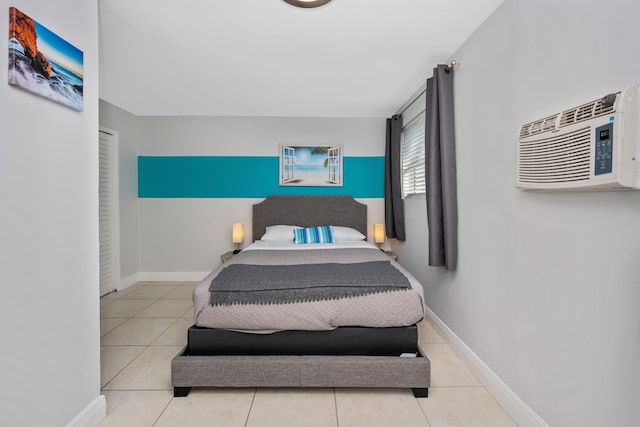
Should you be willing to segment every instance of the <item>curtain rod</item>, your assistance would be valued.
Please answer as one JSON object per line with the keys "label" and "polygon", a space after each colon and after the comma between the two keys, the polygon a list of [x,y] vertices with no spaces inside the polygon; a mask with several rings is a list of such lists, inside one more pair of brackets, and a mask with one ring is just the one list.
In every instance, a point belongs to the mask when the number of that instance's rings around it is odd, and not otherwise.
{"label": "curtain rod", "polygon": [[[418,100],[420,96],[426,92],[426,81],[411,98],[410,96],[408,101],[400,107],[400,109],[394,114],[397,115],[402,114],[409,108]],[[446,70],[451,71],[456,65],[461,67],[461,63],[455,60],[453,60],[447,65]]]}
{"label": "curtain rod", "polygon": [[399,115],[402,114],[416,102],[420,97],[422,95],[426,92],[426,81],[417,92],[396,112],[395,115]]}
{"label": "curtain rod", "polygon": [[447,65],[446,70],[449,71],[451,71],[457,64],[460,68],[461,67],[461,63],[455,60],[453,60]]}

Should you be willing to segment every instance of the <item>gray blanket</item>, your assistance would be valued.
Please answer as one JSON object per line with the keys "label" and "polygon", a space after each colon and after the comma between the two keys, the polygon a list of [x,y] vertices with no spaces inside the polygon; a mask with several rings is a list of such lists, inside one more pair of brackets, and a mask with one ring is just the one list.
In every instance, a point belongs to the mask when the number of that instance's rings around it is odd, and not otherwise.
{"label": "gray blanket", "polygon": [[408,279],[388,261],[374,261],[350,264],[330,263],[321,264],[275,265],[232,264],[225,268],[213,279],[209,288],[211,295],[211,305],[254,304],[282,304],[347,298],[376,293],[406,290],[411,288]]}

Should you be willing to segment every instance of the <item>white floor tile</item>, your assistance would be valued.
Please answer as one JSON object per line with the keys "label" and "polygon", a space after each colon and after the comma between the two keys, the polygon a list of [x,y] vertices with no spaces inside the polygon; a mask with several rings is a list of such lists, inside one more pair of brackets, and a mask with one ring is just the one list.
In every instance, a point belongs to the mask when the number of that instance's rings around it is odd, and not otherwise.
{"label": "white floor tile", "polygon": [[172,399],[172,393],[165,391],[105,391],[104,393],[106,400],[107,412],[107,416],[103,422],[99,424],[99,427],[153,427],[155,423]]}
{"label": "white floor tile", "polygon": [[178,346],[152,346],[147,348],[103,388],[106,390],[172,390],[170,362],[183,347]]}
{"label": "white floor tile", "polygon": [[126,296],[131,292],[137,289],[137,285],[133,285],[121,290],[115,291],[113,291],[101,297],[101,300],[115,300],[120,299]]}
{"label": "white floor tile", "polygon": [[429,427],[428,422],[416,399],[410,390],[374,389],[359,390],[343,389],[336,389],[336,402],[338,418],[338,426],[343,427],[387,427],[391,426],[412,427]]}
{"label": "white floor tile", "polygon": [[253,427],[337,427],[335,396],[333,389],[258,389],[256,393],[246,426]]}
{"label": "white floor tile", "polygon": [[223,390],[194,390],[187,397],[174,398],[157,422],[154,427],[196,426],[241,427],[245,425],[251,406],[254,394],[254,389],[227,389]]}
{"label": "white floor tile", "polygon": [[428,322],[424,320],[418,323],[418,343],[444,343],[444,341]]}
{"label": "white floor tile", "polygon": [[192,319],[186,318],[180,318],[173,324],[152,343],[152,345],[167,345],[186,346],[187,342],[187,331],[189,327],[193,325]]}
{"label": "white floor tile", "polygon": [[166,295],[165,298],[172,298],[187,299],[192,300],[192,296],[194,288],[195,288],[195,284],[183,284]]}
{"label": "white floor tile", "polygon": [[164,297],[171,292],[179,288],[179,285],[165,285],[163,286],[140,286],[136,289],[128,294],[125,298],[130,299],[158,299]]}
{"label": "white floor tile", "polygon": [[145,350],[146,346],[101,346],[101,387],[103,387],[125,368],[125,367]]}
{"label": "white floor tile", "polygon": [[420,344],[421,347],[430,361],[431,367],[431,387],[448,386],[480,386],[481,384],[466,366],[448,346],[447,344]]}
{"label": "white floor tile", "polygon": [[135,315],[135,317],[180,317],[188,310],[192,308],[192,304],[191,300],[183,299],[161,299],[156,301]]}
{"label": "white floor tile", "polygon": [[115,318],[132,317],[154,303],[154,300],[146,299],[119,299],[101,308],[101,318]]}
{"label": "white floor tile", "polygon": [[156,287],[163,286],[179,286],[185,283],[186,282],[178,281],[141,281],[136,283],[136,286],[152,286]]}
{"label": "white floor tile", "polygon": [[504,410],[483,387],[434,387],[429,390],[429,398],[418,400],[432,427],[449,427],[453,426],[468,427],[516,427],[515,423]]}
{"label": "white floor tile", "polygon": [[170,318],[131,318],[126,321],[105,335],[101,340],[102,345],[149,345],[154,341],[172,325],[178,319]]}
{"label": "white floor tile", "polygon": [[100,336],[102,337],[129,319],[127,318],[100,318]]}

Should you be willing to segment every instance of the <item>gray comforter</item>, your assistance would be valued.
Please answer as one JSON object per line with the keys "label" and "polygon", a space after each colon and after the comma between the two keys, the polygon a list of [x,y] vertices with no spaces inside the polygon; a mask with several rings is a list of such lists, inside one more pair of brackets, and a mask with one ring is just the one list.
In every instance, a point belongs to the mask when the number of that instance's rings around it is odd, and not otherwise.
{"label": "gray comforter", "polygon": [[340,299],[385,292],[409,290],[411,286],[406,277],[388,261],[371,261],[346,264],[336,263],[303,264],[297,265],[271,265],[233,264],[225,268],[213,279],[209,288],[211,295],[211,305],[250,304],[282,304]]}

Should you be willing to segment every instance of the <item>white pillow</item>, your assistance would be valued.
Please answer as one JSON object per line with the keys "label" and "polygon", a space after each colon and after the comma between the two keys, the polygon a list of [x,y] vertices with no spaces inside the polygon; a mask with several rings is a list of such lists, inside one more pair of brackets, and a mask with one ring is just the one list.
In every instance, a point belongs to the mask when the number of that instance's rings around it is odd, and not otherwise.
{"label": "white pillow", "polygon": [[336,242],[345,241],[359,241],[367,239],[363,234],[353,228],[340,226],[333,226],[333,235]]}
{"label": "white pillow", "polygon": [[272,226],[266,227],[266,233],[259,239],[263,241],[280,242],[293,242],[294,236],[293,230],[302,228],[303,227],[288,225],[276,225]]}

